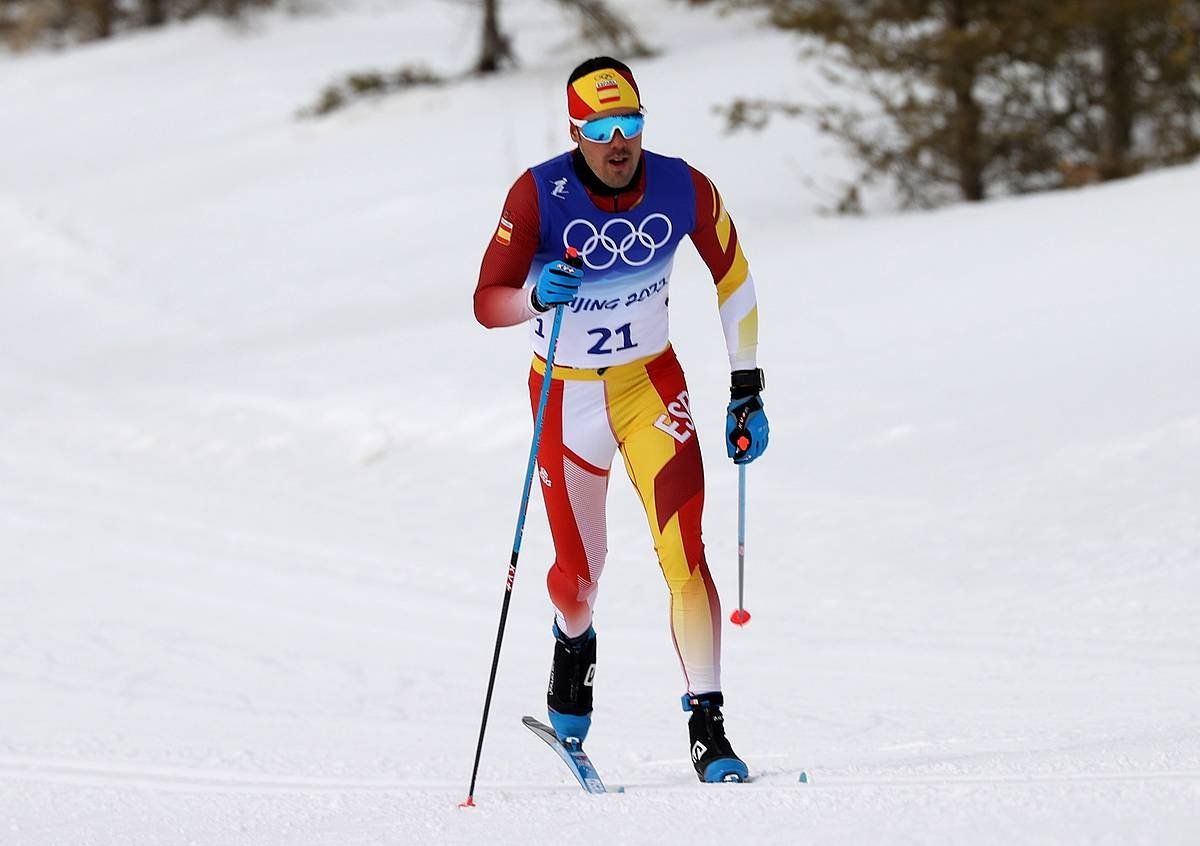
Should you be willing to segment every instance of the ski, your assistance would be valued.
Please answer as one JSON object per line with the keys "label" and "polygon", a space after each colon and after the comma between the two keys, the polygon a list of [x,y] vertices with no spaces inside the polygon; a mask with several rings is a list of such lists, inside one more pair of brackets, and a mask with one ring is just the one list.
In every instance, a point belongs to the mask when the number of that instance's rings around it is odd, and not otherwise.
{"label": "ski", "polygon": [[568,744],[560,741],[553,729],[531,716],[524,716],[522,722],[527,728],[554,750],[566,764],[586,792],[593,794],[603,794],[608,792],[588,756],[577,741],[573,741]]}

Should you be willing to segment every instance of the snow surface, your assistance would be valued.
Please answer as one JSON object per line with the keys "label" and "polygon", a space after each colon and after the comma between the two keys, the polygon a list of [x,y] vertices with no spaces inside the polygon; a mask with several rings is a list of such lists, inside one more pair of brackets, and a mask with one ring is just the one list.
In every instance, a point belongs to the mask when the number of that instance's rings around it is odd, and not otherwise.
{"label": "snow surface", "polygon": [[[0,58],[0,714],[0,844],[17,844],[759,843],[1193,843],[1200,839],[1200,248],[1195,224],[1198,166],[1100,188],[908,215],[832,220],[816,213],[849,165],[807,126],[784,122],[760,134],[724,135],[712,107],[740,94],[790,98],[819,85],[787,37],[666,0],[626,3],[662,56],[635,64],[650,110],[647,146],[687,158],[716,179],[738,224],[759,286],[772,448],[751,470],[746,600],[754,621],[724,635],[728,732],[758,777],[750,786],[698,785],[691,771],[662,585],[636,498],[619,476],[610,498],[610,558],[597,609],[601,659],[591,757],[621,795],[586,797],[518,717],[543,711],[551,612],[541,579],[551,554],[540,500],[531,509],[474,809],[462,812],[529,441],[524,332],[486,332],[473,323],[469,296],[505,190],[522,168],[566,148],[560,89],[567,69],[589,52],[545,0],[504,4],[524,66],[512,74],[362,105],[315,123],[294,119],[325,83],[348,71],[422,61],[447,73],[467,66],[475,46],[477,8],[464,2],[376,2],[303,16],[263,15],[242,31],[205,21],[67,52]],[[688,371],[708,468],[707,550],[729,613],[736,595],[736,474],[720,446],[727,368],[710,281],[686,249],[676,266],[674,340]]]}

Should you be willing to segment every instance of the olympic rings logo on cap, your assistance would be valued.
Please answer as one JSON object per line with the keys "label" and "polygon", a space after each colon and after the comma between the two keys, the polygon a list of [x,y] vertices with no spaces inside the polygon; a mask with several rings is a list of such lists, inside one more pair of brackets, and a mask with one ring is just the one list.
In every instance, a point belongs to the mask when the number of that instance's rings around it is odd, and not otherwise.
{"label": "olympic rings logo on cap", "polygon": [[[593,223],[585,219],[575,219],[566,226],[563,235],[564,247],[571,247],[570,235],[577,225],[591,233],[581,246],[576,247],[586,266],[593,270],[604,270],[613,266],[619,258],[630,266],[639,267],[649,263],[654,257],[658,249],[666,245],[671,239],[673,228],[669,217],[661,213],[653,213],[644,218],[636,228],[627,218],[616,218],[609,220],[598,230]],[[648,230],[648,224],[655,219],[661,219],[667,229],[660,239],[656,240]],[[631,257],[628,251],[636,244],[640,244],[648,253],[643,258]],[[609,232],[614,226],[628,229],[617,241]],[[600,253],[595,262],[591,258],[595,253]]]}

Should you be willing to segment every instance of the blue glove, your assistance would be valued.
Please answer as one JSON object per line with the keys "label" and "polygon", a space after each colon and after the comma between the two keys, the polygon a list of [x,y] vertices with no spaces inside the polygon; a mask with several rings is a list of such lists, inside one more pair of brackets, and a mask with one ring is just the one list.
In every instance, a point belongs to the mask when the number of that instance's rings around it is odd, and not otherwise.
{"label": "blue glove", "polygon": [[532,293],[532,305],[536,311],[543,312],[555,306],[568,304],[573,300],[580,287],[583,277],[583,271],[562,260],[547,263],[543,268]]}
{"label": "blue glove", "polygon": [[727,409],[726,439],[728,456],[737,464],[746,464],[753,461],[765,452],[769,439],[769,426],[760,395],[764,382],[761,370],[747,371],[734,371],[731,381],[731,400]]}

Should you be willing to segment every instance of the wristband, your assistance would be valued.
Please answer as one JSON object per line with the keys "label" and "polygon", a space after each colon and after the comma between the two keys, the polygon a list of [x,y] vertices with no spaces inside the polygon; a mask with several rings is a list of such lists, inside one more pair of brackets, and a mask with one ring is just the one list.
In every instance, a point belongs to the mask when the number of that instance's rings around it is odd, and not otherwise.
{"label": "wristband", "polygon": [[736,370],[731,373],[731,399],[740,399],[760,393],[765,389],[765,378],[764,371],[760,368],[749,370]]}

